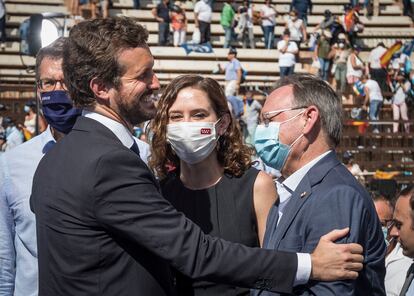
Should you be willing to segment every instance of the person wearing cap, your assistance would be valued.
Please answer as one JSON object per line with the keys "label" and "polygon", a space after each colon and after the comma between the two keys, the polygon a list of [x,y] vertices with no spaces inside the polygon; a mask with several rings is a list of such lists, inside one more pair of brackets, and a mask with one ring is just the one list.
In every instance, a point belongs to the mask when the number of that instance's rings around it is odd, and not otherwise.
{"label": "person wearing cap", "polygon": [[5,135],[6,141],[3,148],[5,152],[6,151],[10,150],[23,143],[24,139],[24,137],[22,133],[17,127],[14,120],[13,119],[9,117],[5,117],[4,119],[3,117],[2,125],[5,131]]}
{"label": "person wearing cap", "polygon": [[279,59],[280,77],[282,78],[293,74],[296,61],[295,55],[298,53],[298,47],[296,42],[290,40],[290,33],[289,29],[285,29],[283,33],[283,39],[277,43],[277,48],[279,52]]}
{"label": "person wearing cap", "polygon": [[329,30],[325,29],[326,30],[322,30],[319,38],[316,45],[314,53],[314,59],[319,59],[320,65],[319,71],[319,75],[323,80],[328,81],[329,71],[332,55],[331,51],[330,40],[332,36]]}
{"label": "person wearing cap", "polygon": [[219,71],[225,73],[225,93],[226,97],[237,95],[239,91],[242,75],[242,69],[240,61],[237,58],[237,49],[232,47],[229,51],[227,57],[228,62],[225,64],[224,69],[218,63]]}
{"label": "person wearing cap", "polygon": [[314,32],[315,32],[319,30],[329,30],[330,32],[331,27],[334,22],[334,17],[329,9],[326,9],[324,12],[324,19],[315,27]]}

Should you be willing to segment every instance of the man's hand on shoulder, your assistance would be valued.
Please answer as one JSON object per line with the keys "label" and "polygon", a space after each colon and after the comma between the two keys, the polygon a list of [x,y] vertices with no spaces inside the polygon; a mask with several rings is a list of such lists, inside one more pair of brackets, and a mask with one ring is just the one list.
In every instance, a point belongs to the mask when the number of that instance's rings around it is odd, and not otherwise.
{"label": "man's hand on shoulder", "polygon": [[311,255],[312,266],[311,279],[321,281],[331,281],[349,279],[356,279],[358,276],[358,271],[362,270],[364,257],[362,255],[363,249],[361,245],[353,243],[347,244],[334,244],[335,241],[345,236],[349,231],[349,227],[341,230],[334,230],[323,236],[321,238],[315,250]]}

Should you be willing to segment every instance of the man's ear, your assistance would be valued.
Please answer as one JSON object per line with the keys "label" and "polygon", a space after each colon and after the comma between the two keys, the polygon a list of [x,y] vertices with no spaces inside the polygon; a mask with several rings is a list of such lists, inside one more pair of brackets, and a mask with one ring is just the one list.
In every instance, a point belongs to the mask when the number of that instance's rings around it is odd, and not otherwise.
{"label": "man's ear", "polygon": [[313,129],[317,123],[319,119],[319,111],[317,107],[312,105],[305,110],[304,115],[305,121],[303,129],[303,134],[306,135],[312,132]]}
{"label": "man's ear", "polygon": [[222,116],[220,121],[218,122],[217,127],[217,132],[220,136],[224,134],[227,130],[229,126],[231,121],[230,114],[226,114]]}
{"label": "man's ear", "polygon": [[98,102],[100,101],[103,102],[109,103],[110,97],[110,92],[112,88],[111,88],[100,79],[96,77],[94,77],[90,82],[90,87],[94,95]]}

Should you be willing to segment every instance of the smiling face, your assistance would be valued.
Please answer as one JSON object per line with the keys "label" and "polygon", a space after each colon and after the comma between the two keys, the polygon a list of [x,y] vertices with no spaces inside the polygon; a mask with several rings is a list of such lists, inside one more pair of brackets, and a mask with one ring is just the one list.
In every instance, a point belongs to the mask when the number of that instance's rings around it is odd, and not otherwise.
{"label": "smiling face", "polygon": [[148,48],[143,48],[140,47],[136,48],[123,50],[118,57],[118,62],[124,74],[120,77],[120,83],[119,87],[114,87],[111,93],[110,103],[112,108],[128,122],[133,125],[135,125],[153,118],[156,112],[156,109],[153,98],[153,92],[159,89],[160,85],[158,79],[153,71],[154,60]]}
{"label": "smiling face", "polygon": [[207,94],[202,90],[190,87],[188,87],[179,91],[177,97],[175,101],[170,108],[168,112],[168,123],[181,122],[215,122],[218,120],[217,115],[213,108],[209,98]]}

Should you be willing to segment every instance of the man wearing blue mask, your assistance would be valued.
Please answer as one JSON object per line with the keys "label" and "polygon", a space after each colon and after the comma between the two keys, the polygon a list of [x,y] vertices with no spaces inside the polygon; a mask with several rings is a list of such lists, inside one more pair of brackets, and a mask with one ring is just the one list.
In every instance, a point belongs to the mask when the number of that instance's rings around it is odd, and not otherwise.
{"label": "man wearing blue mask", "polygon": [[[340,141],[342,130],[342,109],[340,100],[330,86],[320,79],[308,74],[296,74],[278,81],[275,89],[266,100],[261,113],[261,124],[257,127],[255,137],[255,149],[265,164],[279,171],[281,176],[276,183],[280,200],[272,207],[269,214],[264,241],[265,248],[287,251],[312,252],[321,236],[332,229],[350,227],[350,234],[337,242],[353,242],[363,245],[365,255],[364,268],[357,280],[349,281],[338,281],[327,283],[315,281],[309,282],[294,289],[294,295],[385,295],[384,286],[385,267],[384,262],[386,248],[381,227],[370,196],[355,178],[337,158],[335,150]],[[265,292],[255,292],[254,295],[278,295]]]}

